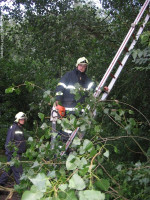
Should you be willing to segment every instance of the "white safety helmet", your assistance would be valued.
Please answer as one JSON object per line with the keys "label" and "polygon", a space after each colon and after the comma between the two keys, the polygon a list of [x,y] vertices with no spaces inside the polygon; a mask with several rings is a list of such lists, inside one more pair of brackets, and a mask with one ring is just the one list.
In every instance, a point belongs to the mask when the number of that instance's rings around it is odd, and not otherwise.
{"label": "white safety helmet", "polygon": [[20,112],[16,114],[15,117],[15,122],[19,122],[20,119],[24,119],[27,120],[26,114],[22,112]]}
{"label": "white safety helmet", "polygon": [[88,60],[84,57],[82,57],[78,59],[76,64],[76,68],[79,64],[88,64]]}

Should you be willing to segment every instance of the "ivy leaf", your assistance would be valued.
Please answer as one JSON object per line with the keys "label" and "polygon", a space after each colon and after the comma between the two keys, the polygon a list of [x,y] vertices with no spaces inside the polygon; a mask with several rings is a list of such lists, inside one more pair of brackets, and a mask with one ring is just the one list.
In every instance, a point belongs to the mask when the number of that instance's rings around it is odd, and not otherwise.
{"label": "ivy leaf", "polygon": [[70,180],[69,181],[69,187],[73,189],[79,190],[83,190],[86,186],[84,181],[78,174],[74,174]]}
{"label": "ivy leaf", "polygon": [[79,200],[105,200],[105,194],[100,192],[101,191],[90,190],[86,190],[84,191],[80,191],[79,194]]}
{"label": "ivy leaf", "polygon": [[10,93],[14,93],[12,92],[16,89],[14,87],[10,87],[6,89],[5,88],[5,93],[7,94]]}
{"label": "ivy leaf", "polygon": [[46,116],[42,113],[38,113],[38,116],[41,120],[42,122],[44,120],[44,116]]}

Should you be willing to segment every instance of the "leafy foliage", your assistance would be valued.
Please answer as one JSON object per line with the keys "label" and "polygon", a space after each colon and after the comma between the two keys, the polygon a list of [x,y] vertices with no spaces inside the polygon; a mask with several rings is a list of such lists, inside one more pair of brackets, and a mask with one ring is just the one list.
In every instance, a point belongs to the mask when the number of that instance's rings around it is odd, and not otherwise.
{"label": "leafy foliage", "polygon": [[[77,58],[85,55],[90,61],[87,72],[93,79],[96,83],[99,82],[106,69],[116,52],[135,17],[143,1],[128,1],[123,3],[120,0],[114,1],[109,0],[103,1],[103,6],[108,9],[102,10],[82,1],[23,1],[13,1],[14,8],[9,9],[9,15],[4,17],[4,57],[0,59],[0,75],[1,73],[0,86],[1,119],[0,126],[1,148],[4,149],[4,141],[7,129],[18,111],[22,111],[28,114],[28,122],[26,126],[26,136],[28,148],[21,162],[24,168],[24,173],[21,179],[21,184],[14,187],[18,192],[22,194],[22,199],[65,200],[84,200],[139,199],[149,200],[149,161],[150,157],[149,140],[149,93],[149,37],[148,24],[146,30],[141,37],[141,41],[138,47],[132,53],[133,59],[131,58],[127,64],[114,90],[111,95],[111,100],[104,102],[99,102],[99,99],[94,99],[91,93],[85,104],[90,104],[90,110],[86,109],[86,105],[78,105],[79,112],[83,107],[86,111],[81,115],[77,111],[76,116],[71,115],[66,118],[57,121],[58,131],[61,127],[74,129],[80,127],[79,135],[74,140],[69,153],[61,157],[60,154],[65,148],[58,135],[55,144],[55,148],[51,150],[51,145],[50,141],[51,135],[57,135],[57,133],[52,133],[49,117],[51,108],[55,100],[54,96],[55,88],[59,78],[67,71],[71,70],[75,65]],[[96,118],[93,118],[92,112],[96,109],[97,113]],[[83,131],[85,135],[83,140],[79,139]],[[13,159],[11,164],[19,164],[17,160]],[[1,162],[2,167],[6,162]],[[79,98],[78,92],[75,97]],[[25,7],[21,10],[21,6]]]}

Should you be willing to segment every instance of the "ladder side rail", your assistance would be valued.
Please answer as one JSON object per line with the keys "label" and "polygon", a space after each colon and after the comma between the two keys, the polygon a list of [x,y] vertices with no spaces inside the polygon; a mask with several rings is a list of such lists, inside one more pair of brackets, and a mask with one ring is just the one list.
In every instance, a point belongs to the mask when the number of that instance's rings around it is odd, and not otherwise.
{"label": "ladder side rail", "polygon": [[63,151],[59,154],[62,156],[63,156],[69,147],[71,142],[72,142],[77,133],[79,129],[79,127],[78,127],[74,130],[76,131],[73,131],[70,137],[66,143],[65,150],[66,151]]}
{"label": "ladder side rail", "polygon": [[150,0],[146,0],[142,7],[141,8],[139,13],[136,18],[134,22],[134,24],[138,24],[138,23],[142,16],[145,10],[148,6],[150,2]]}
{"label": "ladder side rail", "polygon": [[[54,143],[56,138],[57,137],[52,135],[51,137],[51,141],[50,146],[51,144],[51,149],[54,149]],[[56,121],[52,122],[52,133],[55,133],[56,131]]]}
{"label": "ladder side rail", "polygon": [[118,59],[120,56],[126,45],[130,38],[132,34],[135,29],[135,25],[137,25],[142,16],[150,1],[150,0],[146,0],[144,4],[140,10],[140,11],[133,24],[131,24],[131,27],[128,32],[122,43],[115,56],[108,68],[102,79],[97,88],[97,90],[94,94],[94,97],[98,97],[100,95],[101,91],[101,87],[103,87],[112,70],[113,70],[113,68],[118,60]]}
{"label": "ladder side rail", "polygon": [[121,63],[123,65],[119,65],[118,70],[117,70],[108,87],[108,93],[105,92],[102,96],[101,99],[101,101],[104,101],[107,97],[112,89],[120,74],[124,66],[130,55],[130,53],[129,53],[134,47],[138,40],[145,27],[145,26],[148,21],[150,17],[150,16],[148,13],[146,16],[143,24],[139,29],[137,33],[135,38],[131,44],[128,50],[130,51],[127,53],[126,53],[124,58],[123,59]]}

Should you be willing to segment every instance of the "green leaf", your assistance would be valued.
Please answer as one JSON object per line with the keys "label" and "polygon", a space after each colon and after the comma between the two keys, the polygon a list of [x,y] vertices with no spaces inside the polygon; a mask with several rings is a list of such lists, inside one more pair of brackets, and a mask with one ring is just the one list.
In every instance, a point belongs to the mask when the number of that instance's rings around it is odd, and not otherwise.
{"label": "green leaf", "polygon": [[29,137],[28,140],[29,142],[33,142],[33,137]]}
{"label": "green leaf", "polygon": [[48,126],[46,123],[45,123],[43,123],[40,128],[44,130],[49,127]]}
{"label": "green leaf", "polygon": [[79,194],[79,200],[105,200],[105,194],[100,192],[101,191],[90,190],[86,190],[84,191],[80,191]]}
{"label": "green leaf", "polygon": [[74,190],[70,190],[68,191],[67,192],[67,198],[64,200],[79,200],[77,198]]}
{"label": "green leaf", "polygon": [[80,170],[79,169],[79,173],[82,177],[83,176],[88,172],[89,168],[90,167],[86,167],[84,168]]}
{"label": "green leaf", "polygon": [[80,160],[77,156],[76,158],[73,154],[70,154],[67,159],[66,164],[67,171],[68,170],[73,170],[77,168],[80,162]]}
{"label": "green leaf", "polygon": [[38,116],[41,120],[42,122],[44,119],[45,115],[42,113],[38,113]]}
{"label": "green leaf", "polygon": [[51,91],[49,90],[45,91],[44,90],[43,98],[46,98],[50,96]]}
{"label": "green leaf", "polygon": [[27,88],[30,93],[34,88],[36,86],[31,82],[25,81],[26,88]]}
{"label": "green leaf", "polygon": [[106,179],[102,179],[98,181],[94,184],[98,187],[98,188],[104,191],[108,191],[108,189],[110,185],[108,180]]}
{"label": "green leaf", "polygon": [[14,93],[12,92],[16,89],[14,87],[10,87],[10,88],[5,89],[5,93],[7,94],[10,93]]}
{"label": "green leaf", "polygon": [[78,164],[78,168],[81,169],[87,164],[87,160],[83,157],[82,158]]}
{"label": "green leaf", "polygon": [[44,192],[46,192],[46,186],[49,186],[50,188],[51,185],[49,181],[47,176],[43,173],[38,173],[40,174],[36,174],[38,175],[34,178],[29,178],[32,183],[37,187],[39,191]]}
{"label": "green leaf", "polygon": [[48,177],[55,178],[56,177],[56,173],[54,169],[53,171],[49,171],[48,176]]}
{"label": "green leaf", "polygon": [[78,174],[74,174],[70,180],[69,181],[69,187],[73,189],[79,190],[83,190],[86,186],[84,181]]}
{"label": "green leaf", "polygon": [[138,54],[137,50],[134,50],[132,54],[134,60],[135,60]]}
{"label": "green leaf", "polygon": [[96,132],[100,132],[100,126],[95,126],[94,131]]}
{"label": "green leaf", "polygon": [[107,108],[105,108],[104,111],[105,114],[109,114],[109,109]]}
{"label": "green leaf", "polygon": [[34,193],[30,191],[25,191],[22,196],[21,200],[39,200],[43,197],[43,193],[37,192]]}
{"label": "green leaf", "polygon": [[58,188],[63,191],[64,191],[68,188],[68,184],[61,184],[61,186],[60,184]]}
{"label": "green leaf", "polygon": [[75,137],[73,141],[72,145],[76,146],[81,144],[81,140],[77,137]]}
{"label": "green leaf", "polygon": [[34,168],[39,166],[38,160],[37,162],[36,160],[31,168]]}
{"label": "green leaf", "polygon": [[91,152],[90,153],[90,157],[92,157],[98,152],[94,149],[96,148],[92,148]]}
{"label": "green leaf", "polygon": [[17,88],[16,90],[15,88],[15,93],[19,95],[21,92],[19,88]]}
{"label": "green leaf", "polygon": [[115,168],[119,171],[123,170],[122,169],[122,165],[119,165]]}
{"label": "green leaf", "polygon": [[117,153],[118,153],[118,150],[116,146],[114,146],[114,152]]}
{"label": "green leaf", "polygon": [[80,126],[81,133],[82,132],[86,131],[86,125],[84,124]]}
{"label": "green leaf", "polygon": [[58,197],[54,198],[56,200],[56,199],[59,200],[65,200],[67,196],[66,192],[60,191],[58,191]]}
{"label": "green leaf", "polygon": [[108,158],[109,156],[109,151],[107,149],[106,151],[103,155]]}
{"label": "green leaf", "polygon": [[116,112],[115,117],[116,122],[117,121],[121,121],[121,118]]}
{"label": "green leaf", "polygon": [[87,151],[91,150],[89,151],[93,150],[91,149],[93,146],[93,144],[90,140],[86,139],[85,139],[83,143],[83,149]]}

